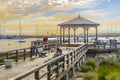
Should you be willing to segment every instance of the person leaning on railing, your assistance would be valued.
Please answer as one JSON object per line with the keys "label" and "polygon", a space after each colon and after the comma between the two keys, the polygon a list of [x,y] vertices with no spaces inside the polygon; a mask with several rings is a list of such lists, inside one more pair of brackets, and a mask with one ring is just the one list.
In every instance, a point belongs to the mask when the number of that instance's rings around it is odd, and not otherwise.
{"label": "person leaning on railing", "polygon": [[54,58],[59,56],[62,55],[62,50],[59,48],[57,48],[57,50],[53,57]]}
{"label": "person leaning on railing", "polygon": [[[53,57],[54,58],[55,58],[62,55],[62,50],[59,48],[57,48],[57,50]],[[57,65],[57,61],[55,61],[52,65],[52,66],[56,66]],[[59,59],[59,63],[63,61],[63,59]],[[55,71],[56,74],[57,72],[57,68],[53,71]]]}
{"label": "person leaning on railing", "polygon": [[[57,48],[57,50],[51,59],[49,59],[43,62],[46,62],[52,59],[62,55],[62,50],[59,48]],[[60,59],[60,61],[61,61],[61,60]],[[53,65],[54,65],[54,64],[53,63]]]}

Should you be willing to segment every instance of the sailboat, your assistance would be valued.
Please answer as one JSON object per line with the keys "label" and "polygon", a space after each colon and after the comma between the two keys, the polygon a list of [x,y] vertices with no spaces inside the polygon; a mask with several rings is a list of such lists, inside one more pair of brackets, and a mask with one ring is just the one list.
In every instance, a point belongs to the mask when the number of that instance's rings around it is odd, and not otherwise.
{"label": "sailboat", "polygon": [[21,32],[21,22],[19,22],[19,38],[18,42],[21,43],[27,42],[25,40],[21,35],[22,35]]}
{"label": "sailboat", "polygon": [[0,24],[1,30],[0,39],[7,39],[7,37],[5,35],[5,20],[3,25]]}

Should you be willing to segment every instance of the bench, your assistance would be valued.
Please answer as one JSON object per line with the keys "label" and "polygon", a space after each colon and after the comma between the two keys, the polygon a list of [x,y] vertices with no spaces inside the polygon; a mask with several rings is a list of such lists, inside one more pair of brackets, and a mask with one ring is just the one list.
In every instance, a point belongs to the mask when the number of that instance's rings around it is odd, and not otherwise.
{"label": "bench", "polygon": [[39,57],[46,56],[47,52],[48,51],[44,51],[43,48],[44,47],[39,47],[41,48],[37,48],[37,51],[39,55]]}
{"label": "bench", "polygon": [[39,57],[46,56],[47,52],[48,51],[42,51],[39,53]]}
{"label": "bench", "polygon": [[55,47],[51,47],[50,50],[51,52],[55,52],[56,50],[56,48]]}

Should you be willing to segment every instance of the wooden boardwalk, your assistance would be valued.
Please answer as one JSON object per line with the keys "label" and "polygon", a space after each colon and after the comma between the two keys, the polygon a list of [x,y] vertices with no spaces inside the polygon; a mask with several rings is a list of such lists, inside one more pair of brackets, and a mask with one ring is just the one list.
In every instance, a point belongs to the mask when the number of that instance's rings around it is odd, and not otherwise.
{"label": "wooden boardwalk", "polygon": [[[6,69],[5,66],[6,65],[0,66],[0,80],[9,80],[11,78],[12,80],[12,78],[17,76],[28,71],[37,67],[38,66],[42,65],[44,62],[45,61],[51,58],[53,57],[51,56],[53,56],[55,52],[49,52],[51,53],[47,53],[46,57],[33,57],[35,58],[31,60],[30,58],[27,58],[25,61],[21,60],[16,63],[14,62],[11,68]],[[64,47],[60,48],[62,49],[64,54],[65,54],[70,50],[68,50]],[[44,73],[44,70],[40,70],[43,71]]]}
{"label": "wooden boardwalk", "polygon": [[[51,59],[55,52],[48,52],[46,56],[47,57],[32,57],[35,59],[26,58],[25,62],[24,60],[20,60],[16,63],[14,62],[11,68],[6,69],[4,65],[2,66],[0,66],[0,80],[15,80],[13,79],[19,80],[15,78],[17,78],[20,77],[25,79],[21,79],[24,80],[35,80],[36,74],[38,77],[37,76],[36,80],[40,80],[37,78],[42,76],[39,75],[46,73],[45,74],[44,78],[40,79],[41,80],[53,80],[49,78],[52,78],[51,73],[50,75],[48,74],[53,72],[53,71],[56,67],[50,68],[50,70],[48,70],[49,65],[53,64],[51,63],[58,60],[60,59],[60,58],[52,60],[50,63],[51,64],[45,64],[47,65],[43,66],[45,61],[49,60],[50,61],[49,59]],[[60,79],[66,75],[67,77],[67,75],[72,68],[73,70],[73,74],[74,72],[74,66],[76,66],[76,64],[81,65],[82,62],[84,62],[85,54],[87,52],[88,48],[88,45],[84,44],[80,45],[82,46],[76,47],[78,46],[74,47],[61,47],[61,48],[63,52],[64,56],[62,56],[60,57],[65,59],[64,62],[59,63],[57,64],[57,69],[59,70],[62,68],[59,66],[63,65],[65,65],[61,67],[63,67],[63,72],[60,72],[58,71],[56,79]],[[89,45],[89,47],[90,49],[91,47]],[[94,49],[93,45],[92,48],[93,49]],[[54,76],[54,72],[52,75]],[[26,77],[24,78],[24,76],[28,76]],[[36,72],[38,71],[39,73]],[[92,44],[88,44],[90,45]],[[67,80],[69,80],[68,78]],[[44,67],[41,67],[42,66]],[[47,71],[49,72],[46,72]],[[62,74],[64,75],[61,75]]]}

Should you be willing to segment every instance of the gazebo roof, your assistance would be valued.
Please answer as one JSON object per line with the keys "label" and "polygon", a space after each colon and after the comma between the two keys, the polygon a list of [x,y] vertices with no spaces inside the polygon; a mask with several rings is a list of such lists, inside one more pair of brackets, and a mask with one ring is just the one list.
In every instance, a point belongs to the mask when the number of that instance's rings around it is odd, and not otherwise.
{"label": "gazebo roof", "polygon": [[62,26],[76,26],[74,25],[83,26],[99,26],[99,24],[92,21],[86,19],[79,16],[75,18],[67,21],[63,23],[57,25]]}

